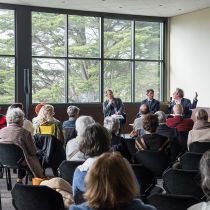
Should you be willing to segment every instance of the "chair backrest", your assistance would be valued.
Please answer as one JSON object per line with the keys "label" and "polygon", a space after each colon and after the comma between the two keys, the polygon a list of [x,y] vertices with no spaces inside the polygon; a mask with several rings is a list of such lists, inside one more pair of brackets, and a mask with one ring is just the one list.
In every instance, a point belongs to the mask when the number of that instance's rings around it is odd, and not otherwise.
{"label": "chair backrest", "polygon": [[138,151],[134,156],[134,162],[140,164],[142,164],[157,177],[162,177],[162,175],[163,171],[169,167],[170,160],[168,156],[165,154],[161,152],[146,150],[142,151]]}
{"label": "chair backrest", "polygon": [[200,160],[202,156],[202,154],[198,153],[194,153],[188,152],[184,154],[180,157],[180,160],[181,168],[185,170],[199,170],[199,166]]}
{"label": "chair backrest", "polygon": [[34,141],[36,146],[38,150],[38,157],[40,161],[42,166],[44,169],[48,167],[58,167],[62,162],[62,161],[66,159],[66,154],[62,144],[56,137],[52,135],[47,135],[37,134],[35,135],[34,136]]}
{"label": "chair backrest", "polygon": [[70,128],[63,128],[64,137],[65,145],[69,142],[68,141],[76,137],[77,135],[76,129],[72,127]]}
{"label": "chair backrest", "polygon": [[23,152],[21,148],[14,144],[8,144],[0,143],[0,163],[3,165],[5,165],[9,167],[15,167],[17,166],[17,162],[22,158],[24,157],[23,154]]}
{"label": "chair backrest", "polygon": [[189,150],[190,152],[201,153],[203,154],[204,152],[210,149],[210,142],[200,142],[196,141],[198,142],[194,142],[189,145]]}
{"label": "chair backrest", "polygon": [[180,169],[174,169],[170,168],[170,169],[164,172],[163,177],[163,186],[166,191],[168,194],[183,195],[189,195],[194,197],[200,200],[203,196],[204,195],[200,185],[201,183],[201,179],[198,171],[192,171]]}
{"label": "chair backrest", "polygon": [[135,139],[133,138],[124,138],[124,141],[128,151],[131,157],[135,156],[134,155],[137,151],[136,147],[135,146]]}
{"label": "chair backrest", "polygon": [[146,195],[145,196],[149,195],[150,190],[155,186],[156,182],[155,178],[152,172],[151,172],[141,164],[131,164],[133,170],[140,187],[140,195],[142,196]]}
{"label": "chair backrest", "polygon": [[178,136],[178,141],[182,149],[183,154],[186,150],[187,152],[187,144],[188,136],[189,132],[188,131],[184,131],[182,132],[177,132]]}
{"label": "chair backrest", "polygon": [[165,194],[154,194],[150,196],[147,199],[149,203],[150,204],[154,206],[159,210],[185,210],[189,207],[199,202],[198,200],[191,196],[185,196]]}
{"label": "chair backrest", "polygon": [[54,190],[46,186],[40,186],[24,185],[16,184],[12,191],[13,204],[16,210],[64,210],[64,205],[62,195]]}
{"label": "chair backrest", "polygon": [[63,179],[67,181],[72,185],[73,178],[74,172],[77,167],[77,166],[81,165],[84,161],[68,161],[66,160],[62,162],[59,167],[60,175]]}

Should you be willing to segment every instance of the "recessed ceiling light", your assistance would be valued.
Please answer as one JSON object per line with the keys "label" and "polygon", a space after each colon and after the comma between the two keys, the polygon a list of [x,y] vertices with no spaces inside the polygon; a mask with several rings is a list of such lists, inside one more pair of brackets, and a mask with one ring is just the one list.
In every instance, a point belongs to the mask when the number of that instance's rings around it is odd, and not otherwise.
{"label": "recessed ceiling light", "polygon": [[119,8],[123,8],[121,5]]}
{"label": "recessed ceiling light", "polygon": [[159,6],[162,7],[164,5],[160,4]]}
{"label": "recessed ceiling light", "polygon": [[180,11],[183,9],[178,9]]}

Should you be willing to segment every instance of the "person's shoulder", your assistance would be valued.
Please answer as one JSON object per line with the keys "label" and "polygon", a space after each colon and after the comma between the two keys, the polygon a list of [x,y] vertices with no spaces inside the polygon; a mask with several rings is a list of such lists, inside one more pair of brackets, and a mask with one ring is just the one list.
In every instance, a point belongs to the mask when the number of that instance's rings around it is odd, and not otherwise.
{"label": "person's shoulder", "polygon": [[210,202],[199,202],[201,203],[196,203],[198,204],[193,205],[186,210],[210,210]]}
{"label": "person's shoulder", "polygon": [[156,102],[154,103],[161,104],[159,103],[161,102],[156,99],[152,99]]}
{"label": "person's shoulder", "polygon": [[130,207],[127,209],[140,210],[155,210],[157,209],[153,206],[145,204],[139,199],[133,199],[131,203],[130,202]]}
{"label": "person's shoulder", "polygon": [[72,204],[69,209],[70,210],[92,210],[92,209],[88,207],[87,202],[77,205]]}
{"label": "person's shoulder", "polygon": [[145,104],[146,104],[148,100],[149,99],[145,99],[140,102],[142,104],[140,105]]}

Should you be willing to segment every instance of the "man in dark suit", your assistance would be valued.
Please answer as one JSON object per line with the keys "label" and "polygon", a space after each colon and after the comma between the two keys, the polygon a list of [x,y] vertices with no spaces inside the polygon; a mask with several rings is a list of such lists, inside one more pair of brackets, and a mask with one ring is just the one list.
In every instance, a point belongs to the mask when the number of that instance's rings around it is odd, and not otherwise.
{"label": "man in dark suit", "polygon": [[181,89],[180,88],[176,88],[176,89],[173,94],[173,101],[172,99],[169,103],[169,107],[168,109],[170,114],[174,113],[173,112],[173,107],[177,104],[181,104],[183,108],[184,112],[183,110],[183,117],[186,118],[190,118],[192,113],[192,112],[191,108],[192,109],[196,108],[197,102],[198,100],[197,99],[198,95],[196,91],[195,94],[195,96],[192,103],[191,102],[189,99],[185,98],[184,97],[184,91]]}
{"label": "man in dark suit", "polygon": [[154,90],[152,89],[148,89],[146,92],[147,98],[148,99],[146,99],[141,102],[141,105],[144,104],[148,105],[149,109],[150,112],[154,114],[156,112],[160,110],[160,102],[158,100],[154,99]]}

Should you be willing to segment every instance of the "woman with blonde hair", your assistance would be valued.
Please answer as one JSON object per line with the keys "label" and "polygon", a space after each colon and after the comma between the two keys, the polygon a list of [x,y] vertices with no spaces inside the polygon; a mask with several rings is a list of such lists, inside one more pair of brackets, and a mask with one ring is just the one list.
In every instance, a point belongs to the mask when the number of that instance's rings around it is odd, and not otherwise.
{"label": "woman with blonde hair", "polygon": [[49,104],[45,104],[40,110],[37,117],[37,124],[34,126],[35,128],[34,134],[38,134],[36,133],[43,134],[49,134],[54,136],[59,140],[62,142],[63,142],[63,135],[60,121],[53,117],[55,113],[54,112],[54,108],[53,106]]}
{"label": "woman with blonde hair", "polygon": [[139,193],[139,188],[134,174],[129,164],[120,154],[116,153],[104,153],[94,162],[85,179],[86,187],[86,192],[83,197],[88,201],[79,205],[71,205],[69,210],[100,210],[98,209],[115,210],[113,209],[120,210],[156,210],[156,208],[152,206],[144,204],[141,200],[136,198]]}

